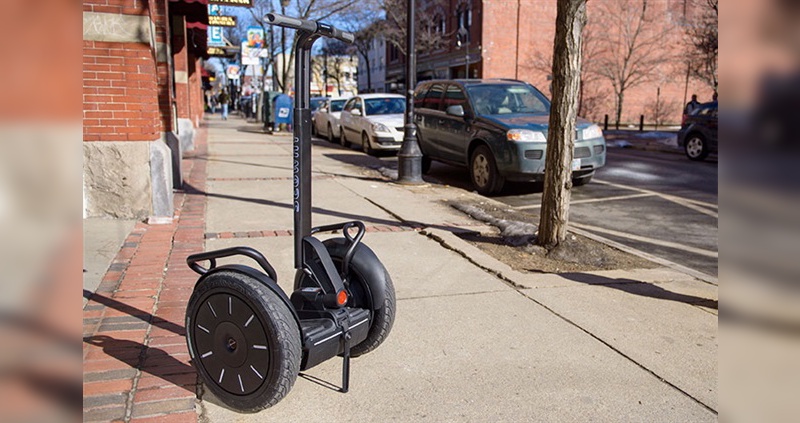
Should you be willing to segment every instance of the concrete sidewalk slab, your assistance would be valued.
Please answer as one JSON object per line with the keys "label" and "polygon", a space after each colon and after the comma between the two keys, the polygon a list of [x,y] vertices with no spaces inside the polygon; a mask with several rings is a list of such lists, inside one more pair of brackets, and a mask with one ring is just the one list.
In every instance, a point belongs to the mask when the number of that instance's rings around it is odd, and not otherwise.
{"label": "concrete sidewalk slab", "polygon": [[[208,183],[208,209],[206,230],[210,232],[266,230],[289,230],[293,228],[292,196],[291,180],[281,180],[262,183],[235,181],[214,181]],[[315,226],[354,220],[363,220],[365,224],[390,225],[399,225],[398,221],[390,215],[358,196],[341,188],[338,183],[329,179],[319,179],[314,181],[313,208],[312,221]]]}
{"label": "concrete sidewalk slab", "polygon": [[[136,224],[135,220],[115,219],[88,218],[83,220],[83,266],[84,270],[83,277],[83,288],[94,293],[123,244],[126,238]],[[83,298],[84,306],[87,300]]]}
{"label": "concrete sidewalk slab", "polygon": [[[493,291],[503,291],[511,289],[492,275],[482,272],[476,273],[474,266],[467,262],[457,253],[444,249],[440,245],[413,231],[401,232],[366,233],[362,242],[373,250],[387,269],[394,283],[398,299],[471,294]],[[218,249],[241,245],[248,245],[263,253],[276,270],[281,288],[288,293],[292,291],[295,272],[293,265],[293,237],[289,236],[260,238],[207,240],[206,244],[207,250]],[[232,259],[224,261],[255,266],[254,262],[244,258]]]}
{"label": "concrete sidewalk slab", "polygon": [[632,360],[713,409],[717,409],[717,316],[689,303],[702,299],[673,292],[671,284],[649,284],[635,283],[548,289],[524,290],[525,295],[546,306],[628,357]]}
{"label": "concrete sidewalk slab", "polygon": [[395,328],[386,343],[370,354],[352,361],[351,391],[344,395],[310,379],[314,378],[338,387],[341,375],[340,360],[333,359],[307,371],[309,379],[300,377],[289,395],[277,405],[259,414],[242,415],[217,405],[208,393],[204,395],[203,414],[211,422],[316,421],[425,421],[448,422],[482,421],[503,422],[536,421],[716,421],[713,414],[581,331],[514,291],[399,300]]}

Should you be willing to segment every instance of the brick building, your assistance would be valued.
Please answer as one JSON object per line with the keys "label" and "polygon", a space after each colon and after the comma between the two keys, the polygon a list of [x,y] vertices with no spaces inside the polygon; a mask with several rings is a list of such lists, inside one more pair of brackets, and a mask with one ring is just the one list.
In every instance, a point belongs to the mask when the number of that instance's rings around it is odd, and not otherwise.
{"label": "brick building", "polygon": [[173,214],[172,189],[181,185],[180,160],[184,151],[192,150],[194,130],[199,124],[204,108],[201,80],[200,58],[206,54],[207,0],[83,0],[83,116],[84,166],[84,216],[163,220],[171,219]]}
{"label": "brick building", "polygon": [[[468,64],[470,78],[513,78],[528,81],[550,96],[550,67],[555,29],[556,1],[528,0],[427,0],[419,7],[417,13],[433,14],[433,22],[443,22],[439,27],[416,29],[440,31],[445,39],[444,47],[436,51],[420,51],[417,56],[417,81],[439,78],[463,78]],[[657,0],[637,1],[619,0],[619,4],[629,7],[633,19],[645,3],[647,7],[649,45],[644,48],[658,52],[654,57],[663,57],[662,63],[649,73],[647,81],[625,91],[621,122],[638,122],[640,115],[645,115],[646,122],[653,122],[657,115],[660,122],[679,123],[685,98],[696,92],[701,101],[710,101],[713,89],[707,85],[688,78],[682,49],[683,25],[698,12],[693,0]],[[611,80],[600,76],[597,64],[610,57],[601,57],[600,40],[605,37],[607,42],[614,42],[608,34],[619,35],[626,24],[623,12],[613,0],[587,3],[588,24],[584,39],[586,45],[594,44],[594,48],[584,52],[584,93],[587,100],[583,116],[600,121],[606,113],[614,121],[616,99]],[[399,92],[404,84],[404,56],[391,44],[387,43],[386,90]],[[468,36],[464,44],[464,30]],[[457,35],[462,27],[462,36]]]}

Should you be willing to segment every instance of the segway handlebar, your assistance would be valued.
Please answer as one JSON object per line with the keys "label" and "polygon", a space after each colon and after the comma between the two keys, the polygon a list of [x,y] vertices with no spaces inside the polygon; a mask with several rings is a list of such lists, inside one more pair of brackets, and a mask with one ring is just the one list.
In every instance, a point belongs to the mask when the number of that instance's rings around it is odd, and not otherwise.
{"label": "segway handlebar", "polygon": [[349,43],[354,43],[354,34],[349,32],[343,31],[329,24],[317,21],[299,19],[273,13],[268,13],[263,18],[270,24],[288,28],[307,31],[311,33],[316,33],[328,37],[337,39]]}

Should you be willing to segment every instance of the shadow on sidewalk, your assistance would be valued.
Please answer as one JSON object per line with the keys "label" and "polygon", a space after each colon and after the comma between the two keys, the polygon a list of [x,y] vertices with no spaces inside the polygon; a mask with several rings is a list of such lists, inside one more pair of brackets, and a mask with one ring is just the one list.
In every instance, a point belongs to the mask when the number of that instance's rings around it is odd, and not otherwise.
{"label": "shadow on sidewalk", "polygon": [[[206,156],[197,156],[196,159],[200,160],[204,160],[208,162],[214,162],[234,164],[257,167],[285,170],[292,170],[291,167],[275,166],[231,160],[227,160],[215,158],[211,158]],[[386,180],[379,178],[350,175],[330,172],[312,171],[312,175],[323,175],[368,181],[379,182],[386,182]],[[289,157],[288,153],[286,157]]]}
{"label": "shadow on sidewalk", "polygon": [[[183,184],[187,193],[204,195],[208,197],[247,202],[268,206],[276,207],[291,210],[293,209],[292,205],[269,200],[236,196],[232,195],[210,193],[201,191],[188,184]],[[317,207],[312,207],[312,212],[325,215],[338,217],[349,220],[361,220],[376,224],[380,224],[390,226],[396,226],[402,224],[409,224],[408,222],[401,222],[394,220],[389,220],[333,211]],[[416,224],[416,222],[411,222],[410,224]]]}
{"label": "shadow on sidewalk", "polygon": [[185,336],[185,330],[183,326],[171,322],[155,316],[145,311],[118,301],[84,289],[83,292],[83,297],[87,299],[117,310],[139,319],[152,325],[171,332],[180,336]]}
{"label": "shadow on sidewalk", "polygon": [[700,306],[718,310],[718,301],[695,296],[677,293],[667,290],[655,284],[647,283],[630,279],[614,279],[592,274],[580,273],[563,273],[558,275],[570,280],[591,285],[599,285],[623,291],[631,294],[664,300],[680,302],[695,306]]}
{"label": "shadow on sidewalk", "polygon": [[157,377],[171,384],[182,388],[194,394],[196,393],[195,386],[197,382],[197,374],[194,368],[174,358],[168,353],[158,348],[149,347],[134,341],[118,339],[105,335],[95,335],[82,338],[85,343],[103,348],[105,354],[118,360],[133,368]]}

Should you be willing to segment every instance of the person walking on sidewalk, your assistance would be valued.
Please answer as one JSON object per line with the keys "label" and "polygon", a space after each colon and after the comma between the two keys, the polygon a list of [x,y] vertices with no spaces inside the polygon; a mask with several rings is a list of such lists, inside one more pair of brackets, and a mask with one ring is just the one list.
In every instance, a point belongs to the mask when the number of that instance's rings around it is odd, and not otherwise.
{"label": "person walking on sidewalk", "polygon": [[223,90],[219,95],[218,99],[222,109],[222,118],[223,120],[227,120],[228,114],[228,109],[229,97],[227,93],[227,90]]}
{"label": "person walking on sidewalk", "polygon": [[700,106],[700,104],[697,100],[697,95],[693,94],[691,98],[691,101],[686,104],[684,111],[684,115],[689,115]]}

